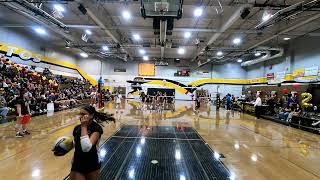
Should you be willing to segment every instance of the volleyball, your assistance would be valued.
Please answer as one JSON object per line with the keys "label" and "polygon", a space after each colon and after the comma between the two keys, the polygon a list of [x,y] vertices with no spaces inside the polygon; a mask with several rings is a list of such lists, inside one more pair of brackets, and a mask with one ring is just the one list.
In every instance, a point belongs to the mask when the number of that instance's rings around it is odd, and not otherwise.
{"label": "volleyball", "polygon": [[71,136],[65,136],[58,138],[56,141],[52,150],[53,151],[55,156],[62,156],[69,152],[69,151],[73,149],[74,146],[73,141],[73,137]]}

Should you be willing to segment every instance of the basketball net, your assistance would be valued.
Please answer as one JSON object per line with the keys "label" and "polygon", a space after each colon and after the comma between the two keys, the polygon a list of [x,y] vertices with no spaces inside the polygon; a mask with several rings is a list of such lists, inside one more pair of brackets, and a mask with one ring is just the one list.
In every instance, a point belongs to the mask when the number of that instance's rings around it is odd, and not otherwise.
{"label": "basketball net", "polygon": [[154,3],[155,7],[155,12],[165,13],[166,12],[169,10],[169,3],[167,2],[156,2]]}

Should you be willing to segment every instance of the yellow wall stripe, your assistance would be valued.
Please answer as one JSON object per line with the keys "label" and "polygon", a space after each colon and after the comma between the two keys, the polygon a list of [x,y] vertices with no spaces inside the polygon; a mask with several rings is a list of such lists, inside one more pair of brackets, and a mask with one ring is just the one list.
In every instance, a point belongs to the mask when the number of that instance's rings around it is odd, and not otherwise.
{"label": "yellow wall stripe", "polygon": [[202,79],[196,80],[188,84],[190,86],[195,87],[204,84],[236,84],[243,85],[254,84],[263,83],[267,83],[267,78],[263,77],[264,78],[248,79],[250,80],[244,79]]}
{"label": "yellow wall stripe", "polygon": [[[5,54],[12,50],[12,53],[19,56],[30,56],[30,60],[36,61],[37,59],[41,59],[41,62],[48,63],[56,65],[67,68],[70,68],[78,71],[80,75],[90,82],[94,86],[98,85],[98,82],[84,72],[81,68],[74,64],[65,61],[47,57],[41,54],[35,53],[19,47],[4,43],[5,42],[0,42],[0,51],[4,52]],[[237,84],[242,85],[259,84],[268,83],[266,76],[261,78],[251,79],[221,79],[217,78],[211,79],[210,78],[206,79],[202,79],[196,80],[188,84],[188,86],[194,87],[205,84]],[[188,92],[185,88],[178,85],[170,82],[166,82],[159,80],[153,80],[146,83],[147,84],[159,85],[167,87],[176,89],[179,93],[185,94]],[[286,74],[284,81],[290,81],[294,80],[294,76],[291,74]],[[313,76],[304,78],[309,79],[315,78]],[[104,88],[111,88],[108,86],[104,86]]]}
{"label": "yellow wall stripe", "polygon": [[286,74],[284,78],[285,81],[293,81],[294,80],[294,76],[291,74]]}
{"label": "yellow wall stripe", "polygon": [[181,87],[180,86],[173,83],[159,80],[153,80],[146,83],[147,84],[158,85],[167,87],[172,88],[173,88],[182,94],[186,94],[188,91],[185,89]]}

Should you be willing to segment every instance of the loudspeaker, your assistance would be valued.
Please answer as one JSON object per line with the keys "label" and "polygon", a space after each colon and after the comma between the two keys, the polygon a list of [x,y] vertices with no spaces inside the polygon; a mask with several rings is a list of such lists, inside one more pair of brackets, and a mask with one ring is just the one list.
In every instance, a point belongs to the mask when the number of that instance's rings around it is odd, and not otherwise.
{"label": "loudspeaker", "polygon": [[153,29],[156,29],[154,30],[159,29],[160,29],[160,19],[156,18],[154,18],[153,21]]}
{"label": "loudspeaker", "polygon": [[250,13],[250,12],[249,8],[245,8],[241,13],[241,15],[240,15],[242,19],[245,19]]}
{"label": "loudspeaker", "polygon": [[85,7],[81,4],[78,6],[79,11],[84,15],[88,12],[87,11]]}
{"label": "loudspeaker", "polygon": [[168,18],[167,21],[167,29],[168,31],[172,31],[174,26],[174,19],[172,18]]}

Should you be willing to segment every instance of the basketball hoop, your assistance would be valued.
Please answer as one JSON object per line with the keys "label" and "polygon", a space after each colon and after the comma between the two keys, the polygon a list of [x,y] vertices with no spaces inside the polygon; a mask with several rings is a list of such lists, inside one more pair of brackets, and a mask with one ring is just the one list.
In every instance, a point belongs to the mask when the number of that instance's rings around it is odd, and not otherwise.
{"label": "basketball hoop", "polygon": [[155,11],[158,12],[162,13],[170,11],[169,10],[169,3],[167,2],[156,2],[154,3],[155,5]]}
{"label": "basketball hoop", "polygon": [[142,17],[147,18],[162,17],[166,18],[167,17],[172,17],[177,19],[181,18],[182,12],[182,0],[141,0],[141,13]]}

